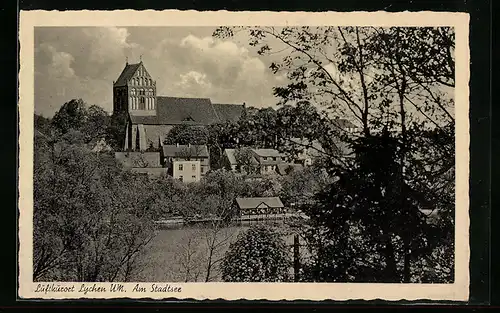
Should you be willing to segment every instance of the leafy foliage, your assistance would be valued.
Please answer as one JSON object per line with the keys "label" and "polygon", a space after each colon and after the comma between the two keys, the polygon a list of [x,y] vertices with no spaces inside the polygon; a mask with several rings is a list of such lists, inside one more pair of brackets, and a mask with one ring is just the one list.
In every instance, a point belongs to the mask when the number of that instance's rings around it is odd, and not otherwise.
{"label": "leafy foliage", "polygon": [[[323,163],[329,174],[338,178],[318,194],[308,212],[311,222],[304,231],[312,257],[310,263],[305,265],[309,280],[326,281],[431,281],[452,282],[453,264],[452,256],[454,225],[454,118],[453,114],[454,60],[454,30],[446,27],[429,28],[381,27],[220,27],[214,33],[214,37],[227,38],[238,32],[246,32],[250,38],[248,44],[264,55],[274,54],[270,69],[276,74],[285,75],[288,81],[285,85],[274,87],[274,94],[281,99],[279,106],[291,105],[295,110],[302,103],[312,103],[317,108],[323,108],[323,113],[305,125],[319,125],[311,128],[311,138],[320,140],[326,151]],[[335,116],[355,120],[362,130],[362,137],[339,135],[356,153],[355,159],[336,158],[334,138],[340,134],[334,134],[331,121]],[[433,222],[423,211],[440,212]],[[297,127],[298,134],[308,134],[303,127]],[[432,264],[440,265],[439,271],[431,269]],[[311,114],[297,114],[298,120]]]}
{"label": "leafy foliage", "polygon": [[202,126],[191,126],[182,124],[174,127],[170,130],[165,139],[164,143],[170,145],[175,144],[188,145],[186,144],[199,145],[206,145],[208,142],[208,134],[206,128]]}
{"label": "leafy foliage", "polygon": [[127,281],[139,267],[141,252],[154,235],[153,225],[155,192],[147,178],[124,171],[115,163],[113,155],[93,153],[85,143],[89,139],[78,130],[69,128],[62,136],[58,131],[43,133],[37,130],[35,139],[34,194],[34,272],[34,280],[65,281]]}
{"label": "leafy foliage", "polygon": [[[316,258],[308,265],[312,280],[329,281],[352,281],[409,282],[416,279],[422,279],[418,262],[426,259],[430,262],[438,251],[445,254],[453,251],[453,245],[443,245],[443,239],[451,240],[454,227],[443,221],[435,223],[423,213],[424,209],[444,209],[442,199],[444,194],[428,185],[422,185],[419,180],[412,180],[410,175],[415,169],[411,162],[405,169],[405,177],[400,171],[398,141],[387,132],[379,136],[364,137],[354,143],[357,157],[353,168],[342,173],[339,180],[317,195],[317,203],[309,208],[308,214],[311,218],[311,227],[305,233],[315,249]],[[449,274],[441,277],[434,277],[434,282],[447,282],[453,279]],[[449,205],[447,210],[454,210]],[[432,270],[428,266],[426,271]]]}
{"label": "leafy foliage", "polygon": [[279,233],[263,226],[254,226],[239,236],[238,240],[230,245],[222,263],[222,276],[224,281],[229,282],[284,282],[290,280],[289,273],[291,264],[289,256],[289,250]]}

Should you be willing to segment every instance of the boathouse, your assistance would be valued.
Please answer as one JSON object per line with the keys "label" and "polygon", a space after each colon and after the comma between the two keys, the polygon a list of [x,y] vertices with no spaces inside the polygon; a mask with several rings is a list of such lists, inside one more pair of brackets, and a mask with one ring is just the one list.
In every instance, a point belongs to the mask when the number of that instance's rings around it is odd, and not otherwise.
{"label": "boathouse", "polygon": [[239,212],[240,216],[263,215],[268,215],[279,214],[284,213],[284,205],[279,197],[253,197],[249,198],[236,198],[235,202],[237,211]]}

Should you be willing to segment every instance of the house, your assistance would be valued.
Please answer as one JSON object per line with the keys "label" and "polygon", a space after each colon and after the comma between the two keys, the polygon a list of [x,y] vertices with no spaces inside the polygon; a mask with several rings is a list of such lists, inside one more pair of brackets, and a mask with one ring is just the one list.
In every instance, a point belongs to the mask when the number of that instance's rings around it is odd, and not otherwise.
{"label": "house", "polygon": [[252,149],[253,154],[254,158],[257,162],[257,167],[260,174],[265,175],[272,174],[276,174],[277,165],[287,163],[287,159],[286,155],[274,149]]}
{"label": "house", "polygon": [[319,142],[319,141],[315,140],[311,142],[309,140],[297,138],[292,138],[287,142],[292,146],[298,151],[297,159],[302,165],[307,166],[311,166],[317,158],[321,157],[321,156],[325,155],[325,151]]}
{"label": "house", "polygon": [[346,119],[340,118],[335,118],[333,121],[334,126],[340,130],[349,133],[355,133],[359,132],[360,129],[350,121]]}
{"label": "house", "polygon": [[161,160],[161,156],[159,152],[115,152],[115,160],[125,168],[137,173],[141,173],[146,174],[150,176],[157,177],[167,174],[167,169],[162,166]]}
{"label": "house", "polygon": [[[250,166],[257,171],[251,170],[246,174],[271,175],[276,174],[285,175],[293,170],[300,170],[303,166],[300,164],[289,163],[286,155],[274,149],[250,149],[251,153]],[[233,172],[247,172],[238,163],[236,156],[237,149],[225,149],[224,152],[226,162]]]}
{"label": "house", "polygon": [[253,197],[249,198],[236,198],[235,203],[237,212],[241,215],[273,214],[283,213],[285,208],[280,198],[278,197]]}
{"label": "house", "polygon": [[163,166],[167,168],[168,173],[176,179],[178,179],[184,182],[195,182],[200,181],[203,176],[210,170],[210,158],[208,149],[206,145],[177,145],[163,145],[161,155]]}
{"label": "house", "polygon": [[231,171],[235,172],[238,171],[238,163],[235,156],[235,149],[225,149],[224,152],[224,156],[226,164],[230,167]]}
{"label": "house", "polygon": [[117,80],[113,82],[113,114],[127,113],[127,123],[124,144],[124,151],[143,151],[151,148],[160,149],[165,137],[174,126],[182,124],[191,125],[206,126],[217,122],[238,120],[245,109],[245,104],[221,104],[213,103],[207,98],[190,98],[157,96],[157,83],[150,75],[142,62],[134,64],[127,63]]}

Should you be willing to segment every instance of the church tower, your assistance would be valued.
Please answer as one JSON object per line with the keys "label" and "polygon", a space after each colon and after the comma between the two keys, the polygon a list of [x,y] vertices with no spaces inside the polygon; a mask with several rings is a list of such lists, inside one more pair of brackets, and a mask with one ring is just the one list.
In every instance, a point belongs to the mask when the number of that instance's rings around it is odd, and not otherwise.
{"label": "church tower", "polygon": [[156,115],[156,105],[157,101],[156,92],[156,81],[154,81],[146,69],[141,59],[140,63],[132,64],[126,63],[125,67],[116,82],[113,82],[113,113],[127,112],[131,115],[142,116],[152,116]]}

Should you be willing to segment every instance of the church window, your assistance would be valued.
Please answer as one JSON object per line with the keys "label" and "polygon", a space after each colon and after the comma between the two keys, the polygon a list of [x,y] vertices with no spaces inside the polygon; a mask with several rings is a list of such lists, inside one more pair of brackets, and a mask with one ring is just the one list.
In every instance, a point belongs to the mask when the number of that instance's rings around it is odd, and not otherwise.
{"label": "church window", "polygon": [[139,94],[141,95],[145,95],[145,90],[141,89],[140,91],[139,89]]}
{"label": "church window", "polygon": [[178,170],[181,171],[183,171],[183,164],[179,164],[178,166]]}
{"label": "church window", "polygon": [[145,110],[145,99],[146,98],[142,97],[140,99],[140,105],[139,109],[141,110]]}

